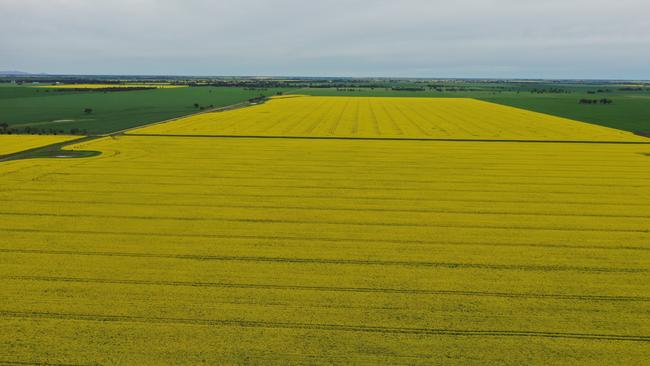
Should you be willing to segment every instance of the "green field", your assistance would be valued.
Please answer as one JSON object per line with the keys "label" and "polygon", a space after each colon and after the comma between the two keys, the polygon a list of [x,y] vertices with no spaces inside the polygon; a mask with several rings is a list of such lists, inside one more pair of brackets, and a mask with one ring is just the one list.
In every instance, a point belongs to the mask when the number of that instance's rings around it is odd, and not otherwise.
{"label": "green field", "polygon": [[580,105],[576,102],[581,98],[594,97],[586,94],[580,95],[575,94],[538,96],[534,95],[506,95],[487,96],[480,99],[538,112],[545,113],[632,132],[650,132],[650,93],[642,94],[633,94],[615,93],[604,96],[615,101],[613,105]]}
{"label": "green field", "polygon": [[[274,89],[260,90],[246,90],[239,88],[197,87],[120,92],[96,92],[48,91],[28,86],[14,86],[0,83],[0,123],[7,123],[12,128],[22,130],[26,127],[35,128],[49,132],[50,128],[60,133],[67,133],[72,129],[86,130],[87,134],[101,134],[195,113],[200,110],[193,105],[220,107],[235,104],[263,94],[275,94],[278,90]],[[92,113],[88,114],[83,111],[87,108],[92,108]]]}

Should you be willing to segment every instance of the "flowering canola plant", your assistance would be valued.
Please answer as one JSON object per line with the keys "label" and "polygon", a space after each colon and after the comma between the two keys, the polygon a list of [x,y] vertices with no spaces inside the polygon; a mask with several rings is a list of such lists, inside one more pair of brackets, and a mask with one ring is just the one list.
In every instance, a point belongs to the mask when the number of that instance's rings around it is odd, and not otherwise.
{"label": "flowering canola plant", "polygon": [[627,132],[577,121],[472,99],[458,98],[328,97],[284,96],[253,107],[223,112],[214,112],[195,115],[179,119],[174,122],[150,126],[133,131],[133,133],[162,134],[280,136],[388,138],[403,138],[493,140],[628,141],[648,141],[648,139]]}

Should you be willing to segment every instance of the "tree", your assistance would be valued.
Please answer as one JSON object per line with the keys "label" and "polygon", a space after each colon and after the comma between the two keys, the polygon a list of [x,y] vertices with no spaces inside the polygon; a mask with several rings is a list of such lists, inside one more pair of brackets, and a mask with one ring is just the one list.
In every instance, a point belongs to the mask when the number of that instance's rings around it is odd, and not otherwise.
{"label": "tree", "polygon": [[2,133],[6,133],[7,130],[9,126],[8,123],[0,123],[0,131],[2,131]]}
{"label": "tree", "polygon": [[90,114],[94,111],[93,110],[92,108],[85,108],[84,111],[84,113],[89,114]]}
{"label": "tree", "polygon": [[194,103],[194,107],[197,108],[199,108],[199,104],[198,103]]}

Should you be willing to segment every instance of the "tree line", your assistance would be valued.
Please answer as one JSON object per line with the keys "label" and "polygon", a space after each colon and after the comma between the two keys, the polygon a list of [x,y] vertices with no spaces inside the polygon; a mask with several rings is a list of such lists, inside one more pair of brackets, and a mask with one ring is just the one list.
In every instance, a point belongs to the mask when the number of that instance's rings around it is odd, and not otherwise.
{"label": "tree line", "polygon": [[601,98],[603,99],[581,99],[579,100],[579,104],[595,104],[608,105],[613,103],[613,100],[605,98]]}
{"label": "tree line", "polygon": [[43,135],[61,135],[65,134],[72,135],[88,135],[87,129],[73,128],[67,130],[50,128],[38,128],[34,127],[14,128],[10,127],[8,123],[0,123],[0,134],[10,135],[15,134]]}

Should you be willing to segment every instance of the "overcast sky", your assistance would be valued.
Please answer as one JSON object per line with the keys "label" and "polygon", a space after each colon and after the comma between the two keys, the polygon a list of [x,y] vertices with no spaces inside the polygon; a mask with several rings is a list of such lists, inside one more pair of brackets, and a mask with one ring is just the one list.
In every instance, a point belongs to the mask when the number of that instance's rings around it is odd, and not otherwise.
{"label": "overcast sky", "polygon": [[0,70],[76,74],[169,74],[194,75],[339,76],[546,78],[650,79],[650,0],[640,0],[311,0],[0,0]]}

